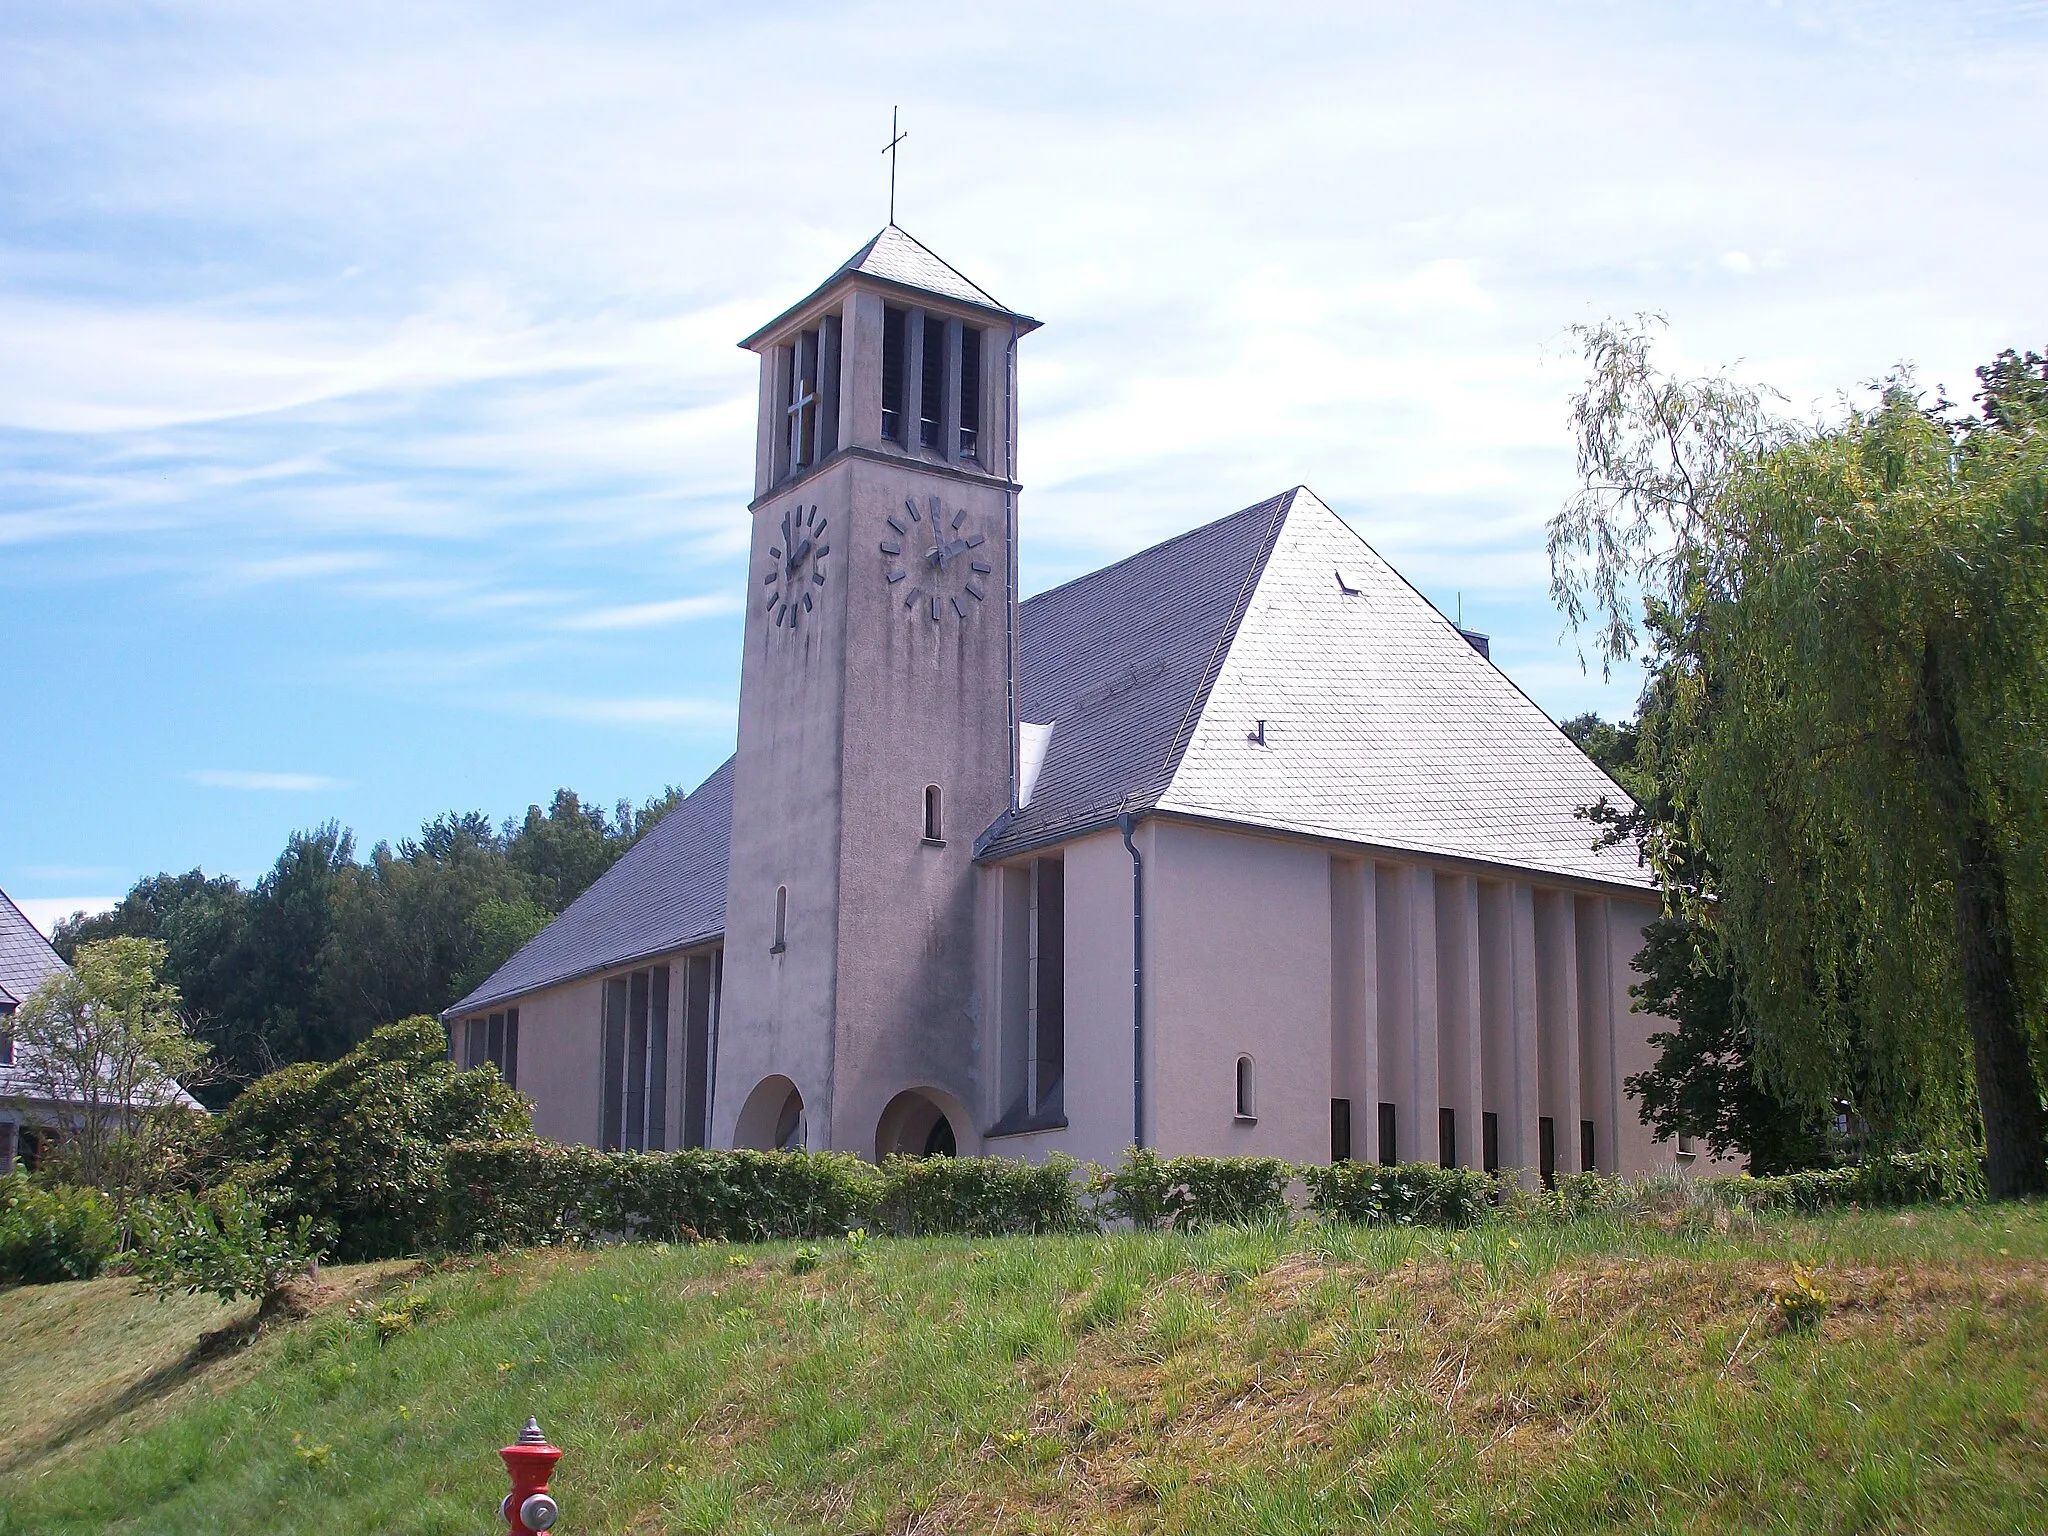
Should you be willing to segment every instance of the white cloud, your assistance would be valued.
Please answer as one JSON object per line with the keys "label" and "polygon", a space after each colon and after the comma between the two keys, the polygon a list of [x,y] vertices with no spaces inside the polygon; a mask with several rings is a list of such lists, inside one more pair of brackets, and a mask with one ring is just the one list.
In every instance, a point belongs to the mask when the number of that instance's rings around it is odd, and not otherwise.
{"label": "white cloud", "polygon": [[599,608],[567,616],[556,621],[556,628],[574,631],[602,631],[652,628],[694,621],[703,618],[736,614],[742,609],[742,595],[737,590],[635,604]]}
{"label": "white cloud", "polygon": [[245,770],[198,769],[188,771],[185,777],[193,783],[208,787],[257,792],[306,792],[347,788],[349,781],[318,774]]}

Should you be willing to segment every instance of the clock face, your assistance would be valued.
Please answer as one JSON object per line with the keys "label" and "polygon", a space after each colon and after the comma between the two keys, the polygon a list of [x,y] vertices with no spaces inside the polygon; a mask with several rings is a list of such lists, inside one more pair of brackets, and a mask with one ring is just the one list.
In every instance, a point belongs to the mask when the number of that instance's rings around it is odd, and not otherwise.
{"label": "clock face", "polygon": [[945,509],[939,497],[932,496],[923,509],[907,498],[902,513],[887,517],[890,535],[880,542],[886,581],[893,591],[901,591],[904,608],[935,623],[948,619],[964,619],[975,605],[985,601],[993,568],[987,554],[985,534],[974,527],[965,508]]}
{"label": "clock face", "polygon": [[806,508],[799,504],[784,510],[781,523],[781,544],[768,549],[769,567],[762,580],[767,592],[763,611],[772,611],[775,625],[795,632],[804,616],[813,610],[816,590],[826,585],[825,557],[830,551],[824,540],[827,524],[815,505]]}

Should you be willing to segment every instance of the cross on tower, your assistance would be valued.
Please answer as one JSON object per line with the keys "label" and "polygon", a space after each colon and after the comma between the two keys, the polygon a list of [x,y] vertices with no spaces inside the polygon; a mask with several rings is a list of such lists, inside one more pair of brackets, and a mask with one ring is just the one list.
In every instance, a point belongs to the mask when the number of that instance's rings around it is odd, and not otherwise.
{"label": "cross on tower", "polygon": [[898,130],[898,108],[892,105],[892,138],[882,151],[890,157],[889,223],[893,226],[895,222],[895,204],[897,157],[897,147],[908,134]]}

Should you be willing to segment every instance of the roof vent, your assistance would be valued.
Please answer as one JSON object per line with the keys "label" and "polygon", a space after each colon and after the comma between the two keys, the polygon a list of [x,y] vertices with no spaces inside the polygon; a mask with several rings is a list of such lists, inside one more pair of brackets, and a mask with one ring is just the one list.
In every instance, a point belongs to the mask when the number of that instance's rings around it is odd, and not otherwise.
{"label": "roof vent", "polygon": [[1461,625],[1455,625],[1457,631],[1473,650],[1481,656],[1490,660],[1490,639],[1488,635],[1466,629]]}
{"label": "roof vent", "polygon": [[1364,591],[1364,580],[1358,573],[1338,567],[1334,573],[1340,594],[1347,596],[1358,596]]}

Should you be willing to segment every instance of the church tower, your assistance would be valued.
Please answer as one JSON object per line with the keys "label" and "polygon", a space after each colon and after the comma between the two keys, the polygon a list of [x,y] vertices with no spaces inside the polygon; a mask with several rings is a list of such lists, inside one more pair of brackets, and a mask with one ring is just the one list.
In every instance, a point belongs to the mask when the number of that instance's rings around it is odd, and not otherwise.
{"label": "church tower", "polygon": [[1013,790],[1016,597],[1016,346],[1037,323],[1004,307],[892,223],[810,295],[741,343],[761,357],[759,417],[718,1038],[715,1145],[829,1147],[873,1156],[970,1142],[964,1107],[978,1103],[974,840],[1009,806]]}

